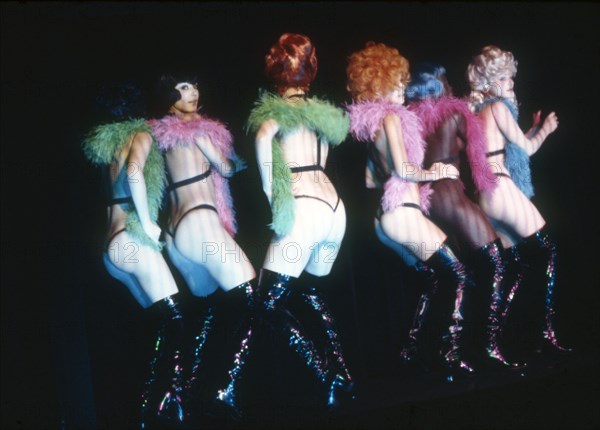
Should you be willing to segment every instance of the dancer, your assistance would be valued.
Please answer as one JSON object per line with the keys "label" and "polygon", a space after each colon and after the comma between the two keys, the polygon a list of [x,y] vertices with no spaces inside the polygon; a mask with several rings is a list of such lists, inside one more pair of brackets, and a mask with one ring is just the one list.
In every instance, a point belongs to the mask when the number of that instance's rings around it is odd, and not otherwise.
{"label": "dancer", "polygon": [[[529,164],[529,156],[535,153],[546,139],[558,126],[558,118],[554,112],[549,113],[539,127],[540,112],[534,114],[534,127],[525,135],[518,126],[518,110],[513,85],[513,78],[516,74],[517,62],[511,53],[490,44],[474,57],[467,70],[467,77],[471,88],[470,103],[482,122],[486,137],[488,162],[497,167],[496,175],[498,184],[496,190],[483,190],[479,197],[479,203],[499,234],[504,247],[510,249],[517,263],[520,257],[542,256],[545,275],[545,312],[543,334],[544,346],[550,345],[556,351],[565,352],[570,351],[558,342],[555,331],[555,286],[557,251],[556,245],[541,214],[529,199],[534,195]],[[533,288],[528,284],[527,289]]]}
{"label": "dancer", "polygon": [[[464,341],[463,330],[465,314],[465,302],[471,286],[465,269],[446,242],[446,235],[425,216],[429,208],[430,184],[422,184],[447,178],[454,180],[458,177],[458,170],[453,165],[440,162],[433,163],[429,171],[422,168],[425,144],[421,136],[421,125],[417,117],[403,106],[405,88],[410,78],[408,61],[395,49],[380,43],[368,42],[363,50],[354,53],[349,57],[347,69],[348,87],[354,102],[348,106],[351,120],[351,132],[356,140],[368,143],[368,156],[366,174],[367,188],[384,188],[381,204],[375,219],[375,230],[382,243],[396,251],[408,265],[414,266],[426,286],[419,303],[412,330],[409,334],[410,346],[401,353],[404,360],[411,361],[416,357],[419,336],[431,297],[436,293],[445,295],[452,289],[454,307],[446,306],[444,317],[447,330],[443,337],[442,358],[448,380],[452,380],[457,376],[473,373],[473,368],[464,358]],[[442,276],[448,276],[451,281],[448,285],[439,285]]]}
{"label": "dancer", "polygon": [[[234,239],[236,228],[235,216],[227,179],[245,167],[244,163],[234,152],[231,134],[222,123],[206,117],[197,111],[200,95],[195,77],[165,75],[160,79],[158,103],[168,115],[150,122],[159,147],[165,154],[169,183],[166,190],[170,198],[170,215],[166,232],[166,247],[171,260],[180,272],[198,303],[193,363],[187,384],[190,393],[196,393],[201,405],[206,387],[201,387],[207,378],[203,373],[207,338],[212,326],[217,325],[220,318],[215,319],[214,308],[219,307],[222,320],[220,331],[224,336],[215,336],[212,343],[218,343],[226,337],[226,350],[230,349],[227,374],[217,392],[207,394],[236,417],[241,414],[238,392],[239,385],[248,354],[252,332],[251,317],[252,297],[256,274],[246,255]],[[226,292],[219,301],[215,292],[219,287]],[[190,413],[200,405],[187,408]]]}
{"label": "dancer", "polygon": [[[510,303],[506,298],[514,285],[508,284],[512,277],[503,278],[507,268],[509,255],[504,251],[501,241],[482,209],[466,195],[464,185],[460,178],[456,180],[445,179],[432,183],[433,193],[431,197],[430,218],[446,232],[454,232],[465,247],[469,266],[475,271],[477,286],[473,293],[475,305],[473,311],[479,314],[473,325],[473,331],[477,357],[479,352],[485,351],[486,365],[499,364],[510,368],[519,367],[519,363],[511,363],[504,356],[498,344]],[[429,166],[436,162],[450,163],[458,169],[462,158],[467,158],[476,192],[491,192],[497,187],[497,183],[492,166],[487,163],[485,136],[478,120],[470,110],[467,103],[452,96],[452,89],[448,83],[444,66],[423,62],[413,69],[412,80],[407,89],[407,97],[411,103],[409,107],[423,122],[423,135],[427,143],[424,165]]]}
{"label": "dancer", "polygon": [[162,243],[159,239],[162,230],[156,223],[161,202],[165,180],[164,162],[154,140],[151,129],[143,118],[127,119],[140,114],[142,109],[141,92],[134,86],[129,84],[120,88],[113,94],[104,94],[101,98],[105,108],[113,114],[117,121],[94,127],[83,142],[84,153],[91,162],[105,169],[110,185],[108,200],[108,225],[106,245],[103,260],[108,273],[126,285],[138,303],[150,314],[158,314],[160,322],[142,398],[142,409],[141,428],[154,417],[177,422],[183,419],[182,403],[185,315],[179,302],[177,285],[161,253]]}
{"label": "dancer", "polygon": [[[348,131],[348,120],[343,111],[315,97],[308,97],[307,93],[317,71],[315,48],[308,37],[300,34],[284,33],[265,56],[265,74],[272,83],[276,93],[263,93],[252,111],[248,121],[249,130],[256,133],[256,154],[264,191],[271,206],[273,236],[260,273],[258,310],[264,319],[284,331],[291,346],[327,390],[326,406],[334,409],[353,396],[354,383],[345,363],[338,334],[332,314],[325,301],[323,291],[317,286],[319,279],[329,274],[338,254],[345,231],[346,218],[344,205],[324,171],[330,146],[335,146],[344,141]],[[302,326],[292,314],[287,305],[290,294],[298,294],[319,315],[318,328],[326,342],[320,355],[307,334],[308,325]],[[303,278],[296,280],[304,272]]]}

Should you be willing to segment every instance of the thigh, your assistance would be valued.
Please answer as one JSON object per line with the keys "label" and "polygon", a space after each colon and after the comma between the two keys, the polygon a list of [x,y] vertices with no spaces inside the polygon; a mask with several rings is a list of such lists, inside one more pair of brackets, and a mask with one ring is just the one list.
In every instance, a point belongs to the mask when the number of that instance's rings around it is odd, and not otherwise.
{"label": "thigh", "polygon": [[420,260],[425,261],[434,253],[438,250],[439,246],[446,240],[446,236],[439,227],[438,227],[426,217],[418,210],[408,207],[399,207],[391,211],[383,214],[381,218],[381,227],[386,236],[395,242],[405,246],[414,251],[415,254]]}
{"label": "thigh", "polygon": [[490,193],[483,193],[480,197],[480,204],[482,208],[494,225],[504,229],[508,233],[512,232],[521,237],[527,237],[534,233],[543,227],[545,223],[543,218],[537,209],[533,204],[516,186],[509,178],[501,178],[496,189]]}
{"label": "thigh", "polygon": [[191,293],[196,296],[201,297],[207,296],[214,292],[220,285],[204,265],[198,264],[184,256],[177,248],[172,237],[167,234],[166,239],[167,244],[166,247],[170,260],[177,269],[185,281]]}
{"label": "thigh", "polygon": [[110,261],[111,267],[107,266],[109,273],[126,284],[136,299],[143,307],[147,307],[153,303],[177,292],[177,286],[168,266],[161,253],[152,247],[140,243],[130,236],[127,232],[123,232],[114,238],[109,245],[105,262]]}
{"label": "thigh", "polygon": [[430,215],[432,220],[447,233],[451,232],[456,234],[461,242],[474,249],[478,249],[496,239],[497,235],[488,218],[484,211],[467,197],[462,190],[458,190],[455,188],[446,187],[441,189],[436,188],[431,201]]}
{"label": "thigh", "polygon": [[[300,275],[309,263],[314,250],[318,249],[320,243],[324,241],[332,230],[334,223],[334,212],[328,205],[316,199],[303,198],[296,200],[295,220],[291,231],[283,237],[274,236],[269,246],[263,265],[266,269],[296,277]],[[345,227],[345,216],[344,218],[344,229]]]}
{"label": "thigh", "polygon": [[219,284],[223,289],[228,290],[254,278],[255,272],[248,258],[242,249],[225,229],[220,220],[217,213],[211,210],[201,209],[189,213],[179,224],[174,242],[178,250],[186,258],[198,265],[202,265]]}
{"label": "thigh", "polygon": [[345,208],[341,199],[333,216],[333,223],[329,232],[325,239],[314,245],[310,259],[305,269],[307,272],[316,276],[325,276],[329,274],[341,248],[341,244],[345,234],[346,224],[346,217]]}
{"label": "thigh", "polygon": [[394,251],[404,262],[408,266],[415,266],[420,260],[417,256],[418,248],[414,246],[403,245],[393,240],[385,234],[379,220],[375,218],[375,231],[377,236],[381,243]]}

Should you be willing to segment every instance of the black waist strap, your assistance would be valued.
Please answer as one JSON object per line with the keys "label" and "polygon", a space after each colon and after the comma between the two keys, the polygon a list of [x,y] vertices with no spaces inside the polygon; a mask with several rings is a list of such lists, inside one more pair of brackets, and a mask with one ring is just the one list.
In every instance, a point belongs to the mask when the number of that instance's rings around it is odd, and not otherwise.
{"label": "black waist strap", "polygon": [[[400,207],[407,207],[416,209],[422,212],[423,214],[423,211],[420,205],[413,203],[407,202],[401,204]],[[384,212],[380,204],[377,209],[376,214],[376,218],[381,221],[381,218]]]}
{"label": "black waist strap", "polygon": [[177,188],[185,186],[202,180],[207,178],[211,173],[211,169],[210,167],[207,171],[201,174],[181,181],[172,183],[167,186],[166,191],[166,192],[170,192],[176,189]]}
{"label": "black waist strap", "polygon": [[302,166],[298,167],[293,167],[290,169],[292,173],[304,172],[311,171],[324,171],[323,167],[321,165],[321,145],[318,139],[316,143],[317,145],[317,161],[315,165]]}
{"label": "black waist strap", "polygon": [[291,172],[294,173],[312,171],[322,171],[324,170],[322,166],[320,165],[308,165],[310,166],[306,166],[294,167],[290,168]]}
{"label": "black waist strap", "polygon": [[506,151],[505,148],[503,148],[501,149],[489,152],[486,153],[486,157],[489,157],[502,154],[505,154]]}

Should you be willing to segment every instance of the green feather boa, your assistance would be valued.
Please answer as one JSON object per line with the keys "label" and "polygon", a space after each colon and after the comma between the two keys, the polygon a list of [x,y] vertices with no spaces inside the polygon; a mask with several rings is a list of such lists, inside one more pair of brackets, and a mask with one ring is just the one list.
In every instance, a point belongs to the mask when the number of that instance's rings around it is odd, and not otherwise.
{"label": "green feather boa", "polygon": [[[144,119],[135,119],[126,121],[101,125],[93,128],[83,141],[83,151],[86,157],[95,165],[109,165],[114,161],[116,156],[128,142],[134,133],[145,132],[152,136],[152,130]],[[153,140],[144,168],[143,173],[147,191],[149,214],[153,222],[157,222],[159,210],[161,206],[166,177],[164,160]],[[144,231],[134,206],[129,204],[125,204],[127,215],[125,223],[125,229],[141,243],[160,251],[163,245],[154,243]]]}
{"label": "green feather boa", "polygon": [[250,114],[247,124],[247,131],[256,133],[264,121],[272,119],[278,123],[279,131],[272,146],[272,171],[273,175],[272,194],[272,216],[273,220],[270,226],[276,234],[281,236],[287,234],[293,226],[295,217],[295,201],[290,184],[292,183],[292,174],[279,143],[285,135],[302,126],[316,133],[319,140],[324,140],[330,145],[335,147],[344,141],[349,129],[349,118],[343,110],[335,107],[331,103],[312,97],[303,102],[291,104],[278,95],[264,92],[259,98]]}

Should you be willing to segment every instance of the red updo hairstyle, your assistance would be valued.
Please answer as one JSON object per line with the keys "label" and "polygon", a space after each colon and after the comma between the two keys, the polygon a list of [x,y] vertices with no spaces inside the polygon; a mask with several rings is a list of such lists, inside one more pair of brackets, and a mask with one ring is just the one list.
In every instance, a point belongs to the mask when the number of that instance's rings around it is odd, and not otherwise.
{"label": "red updo hairstyle", "polygon": [[310,84],[315,78],[317,70],[317,61],[315,49],[308,37],[300,34],[285,33],[281,35],[277,43],[272,46],[269,53],[265,57],[265,74],[268,80],[271,81],[278,93],[283,94],[289,87],[298,87],[305,91],[308,91]]}

